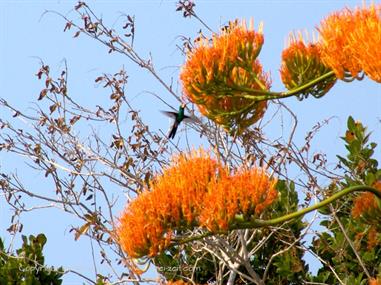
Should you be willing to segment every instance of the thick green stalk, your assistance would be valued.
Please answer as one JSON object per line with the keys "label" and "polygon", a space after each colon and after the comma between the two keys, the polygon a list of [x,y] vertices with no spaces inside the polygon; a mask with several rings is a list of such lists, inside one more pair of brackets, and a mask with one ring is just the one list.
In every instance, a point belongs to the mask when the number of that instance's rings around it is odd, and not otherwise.
{"label": "thick green stalk", "polygon": [[254,219],[250,221],[243,221],[241,217],[236,217],[239,219],[236,219],[237,223],[234,227],[229,229],[238,229],[255,228],[260,227],[271,226],[292,220],[303,216],[308,213],[323,207],[348,194],[357,191],[366,191],[371,192],[376,195],[381,200],[381,192],[374,188],[369,186],[357,185],[358,186],[353,186],[346,188],[326,199],[314,205],[300,210],[296,212],[292,213],[276,218],[268,220],[264,220]]}
{"label": "thick green stalk", "polygon": [[[363,191],[370,192],[374,194],[381,200],[381,191],[369,186],[361,185],[357,185],[346,188],[324,200],[314,205],[286,215],[276,218],[268,220],[253,219],[250,221],[244,221],[241,215],[236,217],[234,225],[229,227],[229,231],[237,229],[248,229],[264,227],[273,226],[277,224],[283,223],[303,216],[306,214],[323,207],[353,192],[359,191]],[[202,239],[206,237],[218,234],[227,234],[227,231],[221,231],[217,232],[207,232],[203,234],[196,236],[188,238],[178,239],[173,240],[175,244],[183,244]]]}
{"label": "thick green stalk", "polygon": [[305,90],[330,77],[335,76],[334,72],[330,71],[311,81],[303,85],[288,91],[284,92],[274,92],[263,90],[254,89],[240,86],[235,86],[232,88],[236,91],[240,91],[244,94],[237,95],[233,95],[236,96],[251,99],[258,101],[267,100],[277,99],[281,99],[293,96]]}

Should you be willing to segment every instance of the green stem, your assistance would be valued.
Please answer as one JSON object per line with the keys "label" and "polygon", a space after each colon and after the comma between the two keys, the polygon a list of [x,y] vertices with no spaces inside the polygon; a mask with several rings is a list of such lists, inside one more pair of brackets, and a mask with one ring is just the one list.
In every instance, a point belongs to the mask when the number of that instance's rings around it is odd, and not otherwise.
{"label": "green stem", "polygon": [[254,219],[250,221],[243,221],[241,217],[236,221],[238,222],[232,229],[240,229],[262,227],[267,226],[271,226],[304,216],[306,214],[313,211],[325,206],[346,195],[353,192],[358,191],[366,191],[371,192],[381,199],[381,192],[374,188],[369,186],[358,185],[356,186],[348,187],[343,190],[320,202],[312,206],[300,210],[296,212],[292,213],[276,218],[268,220],[264,220]]}
{"label": "green stem", "polygon": [[274,92],[263,90],[254,89],[241,86],[235,86],[232,88],[236,91],[240,91],[247,94],[241,94],[237,96],[258,101],[285,98],[293,96],[311,87],[324,80],[335,76],[334,72],[330,71],[315,79],[303,85],[288,91],[284,92]]}
{"label": "green stem", "polygon": [[283,93],[285,97],[286,96],[292,96],[313,86],[322,81],[331,77],[335,77],[335,73],[332,71],[330,71],[315,79],[311,81],[306,84],[294,89],[288,91]]}
{"label": "green stem", "polygon": [[[353,192],[359,191],[363,191],[370,192],[374,194],[381,200],[381,192],[373,187],[362,185],[357,185],[346,188],[326,199],[314,205],[286,215],[276,218],[268,220],[253,219],[250,221],[244,221],[242,216],[237,216],[235,220],[236,222],[234,225],[229,227],[229,231],[239,229],[248,229],[264,227],[273,226],[277,224],[283,223],[303,216],[308,213],[318,209],[327,205],[335,201],[340,198],[349,194]],[[219,234],[227,234],[227,231],[220,231],[216,232],[207,232],[203,234],[196,236],[188,238],[182,239],[174,239],[176,244],[183,244],[202,239],[209,236]]]}

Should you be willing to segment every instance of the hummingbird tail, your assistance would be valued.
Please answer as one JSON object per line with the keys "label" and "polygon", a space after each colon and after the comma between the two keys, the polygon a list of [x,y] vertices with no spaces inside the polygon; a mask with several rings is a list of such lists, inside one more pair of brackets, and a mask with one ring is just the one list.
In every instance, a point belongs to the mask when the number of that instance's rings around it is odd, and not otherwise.
{"label": "hummingbird tail", "polygon": [[168,136],[169,139],[174,139],[175,136],[178,128],[178,124],[179,123],[175,122],[172,128],[171,129],[171,130]]}

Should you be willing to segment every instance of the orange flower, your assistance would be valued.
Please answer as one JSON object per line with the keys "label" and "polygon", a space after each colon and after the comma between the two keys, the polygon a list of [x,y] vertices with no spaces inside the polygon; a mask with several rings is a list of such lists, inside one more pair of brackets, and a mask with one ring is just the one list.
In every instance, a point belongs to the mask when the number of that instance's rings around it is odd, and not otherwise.
{"label": "orange flower", "polygon": [[[282,53],[282,64],[280,72],[282,81],[288,90],[292,90],[310,82],[331,71],[332,70],[321,61],[321,48],[319,45],[310,43],[306,44],[300,32],[297,37],[294,35],[290,35],[289,42],[289,46]],[[316,97],[320,97],[327,93],[336,81],[335,75],[301,92],[298,96],[306,97],[310,94]]]}
{"label": "orange flower", "polygon": [[209,154],[201,150],[188,155],[184,154],[175,157],[169,168],[165,169],[162,175],[157,176],[151,183],[151,190],[146,190],[127,206],[120,218],[120,224],[117,230],[120,244],[130,257],[153,256],[168,247],[177,230],[202,226],[212,230],[226,229],[236,215],[241,214],[248,218],[254,215],[258,215],[276,199],[277,195],[274,186],[276,182],[270,178],[263,170],[253,169],[245,169],[232,173],[224,166],[211,158]]}
{"label": "orange flower", "polygon": [[373,209],[379,208],[378,207],[376,199],[376,198],[374,194],[369,192],[366,192],[361,194],[355,199],[354,204],[352,211],[352,215],[354,218],[358,218],[365,213]]}
{"label": "orange flower", "polygon": [[170,280],[166,282],[165,285],[182,285],[195,284],[192,282],[193,283],[188,283],[182,280],[176,280],[174,281]]}
{"label": "orange flower", "polygon": [[373,3],[369,8],[365,8],[361,10],[355,10],[354,16],[356,24],[356,28],[349,39],[349,43],[350,49],[356,58],[356,59],[368,77],[377,82],[381,83],[381,48],[380,50],[381,42],[381,19],[380,15],[381,9],[381,5],[375,6]]}
{"label": "orange flower", "polygon": [[379,279],[371,278],[369,281],[369,285],[381,285],[381,280]]}
{"label": "orange flower", "polygon": [[357,24],[353,15],[353,10],[346,9],[329,15],[321,24],[319,31],[321,36],[322,58],[323,62],[333,70],[338,78],[343,79],[347,74],[348,71],[352,77],[356,77],[362,69],[359,63],[353,55],[352,50],[349,44],[349,39],[353,33]]}
{"label": "orange flower", "polygon": [[200,224],[212,231],[223,230],[227,230],[237,214],[246,217],[257,216],[263,212],[265,208],[272,204],[277,197],[277,192],[275,189],[276,180],[272,180],[264,170],[260,169],[243,169],[238,171],[230,176],[226,175],[222,175],[218,181],[213,181],[210,183],[208,193],[205,198],[203,211],[200,216]]}
{"label": "orange flower", "polygon": [[209,39],[201,39],[195,49],[188,54],[186,62],[181,71],[180,78],[183,84],[184,93],[190,101],[197,104],[201,113],[230,130],[235,129],[239,132],[255,122],[262,117],[267,106],[266,101],[258,102],[244,98],[245,90],[268,90],[270,86],[268,76],[263,72],[262,67],[257,59],[264,40],[261,27],[258,32],[254,31],[252,21],[248,30],[245,21],[240,22],[236,21],[228,26],[220,35],[216,35]]}
{"label": "orange flower", "polygon": [[153,180],[151,184],[151,191],[146,190],[127,206],[120,218],[120,224],[118,230],[121,247],[132,257],[140,257],[146,255],[153,256],[167,247],[173,234],[171,229],[182,226],[194,224],[196,218],[199,214],[199,205],[201,204],[210,179],[218,173],[219,164],[203,151],[201,151],[186,155],[182,154],[175,158],[169,168],[164,170],[164,173]]}
{"label": "orange flower", "polygon": [[324,63],[333,69],[338,78],[343,79],[348,75],[348,71],[354,79],[362,70],[372,79],[381,83],[381,53],[379,47],[381,43],[380,33],[381,33],[380,5],[375,6],[373,3],[369,8],[365,6],[351,10],[348,8],[330,15],[321,24],[319,30],[321,37],[322,55],[322,59]]}
{"label": "orange flower", "polygon": [[[381,204],[379,204],[379,200],[377,198],[374,194],[369,192],[363,193],[354,200],[354,204],[352,210],[352,216],[355,218],[363,218],[369,224],[373,224],[379,227],[381,220]],[[381,180],[377,180],[377,181],[373,183],[372,187],[380,191],[381,193]]]}
{"label": "orange flower", "polygon": [[379,244],[378,235],[377,229],[373,226],[372,226],[369,231],[368,233],[367,240],[367,249],[370,250],[372,249]]}

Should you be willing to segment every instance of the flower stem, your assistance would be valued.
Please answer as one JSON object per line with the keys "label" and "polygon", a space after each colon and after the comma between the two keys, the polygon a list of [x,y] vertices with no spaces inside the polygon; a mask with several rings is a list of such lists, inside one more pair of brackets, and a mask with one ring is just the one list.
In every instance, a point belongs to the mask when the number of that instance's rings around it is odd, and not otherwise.
{"label": "flower stem", "polygon": [[[363,191],[370,192],[374,194],[381,200],[381,192],[378,190],[372,187],[364,185],[357,185],[346,188],[324,200],[314,205],[286,215],[269,220],[253,219],[249,221],[245,221],[242,216],[236,216],[235,220],[235,224],[229,227],[229,231],[240,229],[251,229],[256,228],[273,226],[277,224],[283,223],[303,216],[308,213],[328,205],[336,200],[353,192],[359,191]],[[218,234],[227,234],[228,231],[219,231],[215,232],[205,232],[205,233],[187,238],[177,238],[173,239],[175,244],[185,244],[193,241],[202,239],[206,237]]]}
{"label": "flower stem", "polygon": [[360,191],[364,191],[371,192],[376,195],[381,200],[381,192],[374,188],[369,186],[359,185],[355,186],[352,186],[345,189],[318,203],[314,205],[300,210],[280,217],[268,220],[264,220],[254,219],[250,221],[243,221],[241,217],[236,218],[237,224],[229,229],[241,229],[262,227],[275,225],[281,223],[303,216],[308,213],[318,209],[325,206],[346,195],[353,192]]}
{"label": "flower stem", "polygon": [[277,99],[281,99],[293,96],[313,86],[322,81],[335,76],[334,72],[330,71],[311,81],[303,85],[288,91],[282,92],[274,92],[263,90],[254,89],[240,86],[235,86],[232,88],[236,91],[240,91],[243,93],[239,95],[233,95],[236,96],[251,99],[258,101],[267,100]]}

